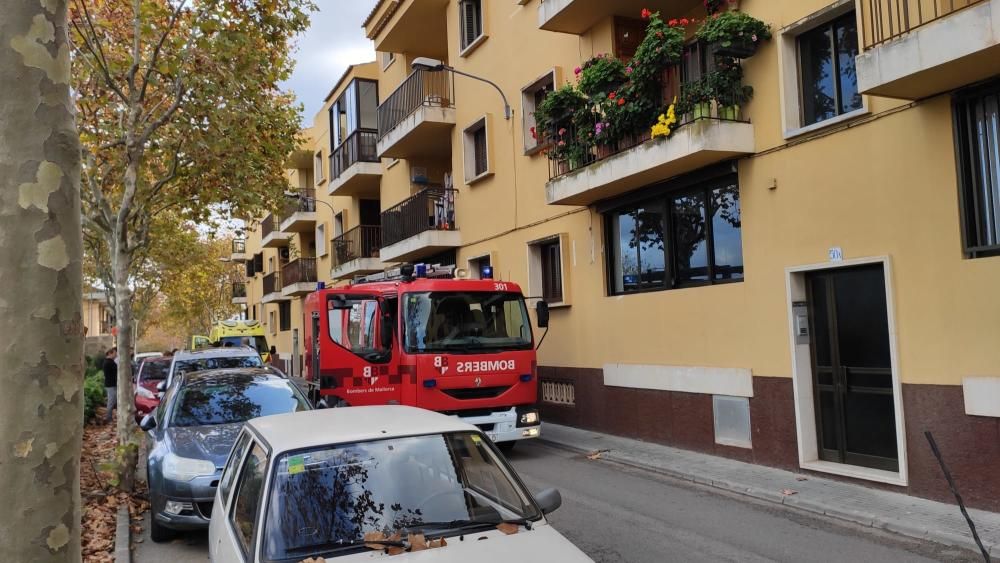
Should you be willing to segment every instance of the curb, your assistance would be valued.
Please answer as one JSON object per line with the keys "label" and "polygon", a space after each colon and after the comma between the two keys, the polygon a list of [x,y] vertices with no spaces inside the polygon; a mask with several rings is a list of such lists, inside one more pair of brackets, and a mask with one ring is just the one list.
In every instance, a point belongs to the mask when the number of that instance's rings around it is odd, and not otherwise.
{"label": "curb", "polygon": [[131,563],[131,552],[130,548],[131,540],[131,526],[129,509],[127,505],[118,506],[114,557],[115,563]]}
{"label": "curb", "polygon": [[[617,455],[612,451],[603,452],[602,459],[617,464],[673,478],[678,480],[719,490],[790,508],[831,519],[847,522],[864,527],[888,532],[913,539],[928,541],[943,545],[963,548],[979,554],[979,548],[971,537],[937,530],[930,530],[910,525],[904,521],[896,519],[858,511],[853,511],[825,505],[814,500],[782,495],[778,493],[728,481],[717,480],[694,474],[689,474],[675,469],[645,464]],[[548,439],[543,435],[538,439],[547,445],[576,453],[587,454],[593,451],[575,445]],[[987,551],[993,554],[1000,552],[1000,545],[994,545],[984,542]]]}

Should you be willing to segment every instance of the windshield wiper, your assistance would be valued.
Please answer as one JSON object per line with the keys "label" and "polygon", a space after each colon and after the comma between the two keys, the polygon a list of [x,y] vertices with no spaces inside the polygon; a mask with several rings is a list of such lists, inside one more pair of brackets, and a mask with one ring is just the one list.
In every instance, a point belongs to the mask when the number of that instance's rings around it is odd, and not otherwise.
{"label": "windshield wiper", "polygon": [[408,531],[413,530],[422,530],[426,528],[445,531],[459,531],[461,532],[484,528],[494,528],[502,524],[511,524],[524,526],[526,529],[531,530],[532,524],[531,520],[524,518],[514,518],[516,519],[492,520],[456,520],[444,522],[425,522],[407,528]]}
{"label": "windshield wiper", "polygon": [[325,553],[329,553],[351,549],[358,549],[370,545],[375,545],[385,547],[397,547],[409,550],[410,546],[407,542],[402,541],[388,540],[369,541],[361,540],[345,540],[341,539],[337,540],[324,542],[291,548],[285,550],[287,554],[296,554],[305,552],[318,554]]}

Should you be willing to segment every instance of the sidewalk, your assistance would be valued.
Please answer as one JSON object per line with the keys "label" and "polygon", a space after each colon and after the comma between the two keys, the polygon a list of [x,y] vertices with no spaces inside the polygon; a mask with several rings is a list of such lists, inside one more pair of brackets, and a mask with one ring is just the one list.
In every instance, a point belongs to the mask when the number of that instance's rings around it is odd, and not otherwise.
{"label": "sidewalk", "polygon": [[[802,475],[787,471],[615,436],[553,424],[545,423],[541,439],[549,444],[585,453],[601,451],[601,459],[618,463],[773,503],[786,505],[804,511],[896,533],[906,536],[965,548],[979,553],[968,527],[957,506],[822,478],[809,473],[805,480],[799,481]],[[1000,514],[977,510],[969,510],[983,544],[993,557],[1000,557]],[[785,489],[795,491],[792,495],[781,494]]]}

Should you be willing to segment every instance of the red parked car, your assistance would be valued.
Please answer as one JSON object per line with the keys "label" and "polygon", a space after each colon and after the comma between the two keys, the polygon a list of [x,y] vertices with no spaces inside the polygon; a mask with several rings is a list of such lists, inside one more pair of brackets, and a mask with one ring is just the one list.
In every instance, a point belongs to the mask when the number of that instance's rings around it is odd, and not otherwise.
{"label": "red parked car", "polygon": [[156,408],[160,400],[157,389],[159,383],[166,380],[171,364],[172,358],[168,357],[145,358],[139,366],[136,383],[134,398],[137,422]]}

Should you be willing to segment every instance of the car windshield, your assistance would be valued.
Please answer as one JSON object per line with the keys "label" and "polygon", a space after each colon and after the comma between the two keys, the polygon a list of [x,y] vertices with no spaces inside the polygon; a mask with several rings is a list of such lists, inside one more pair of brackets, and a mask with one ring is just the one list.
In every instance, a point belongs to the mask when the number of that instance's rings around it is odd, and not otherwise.
{"label": "car windshield", "polygon": [[169,371],[170,365],[170,360],[145,360],[142,365],[139,374],[140,382],[151,381],[158,381],[165,380]]}
{"label": "car windshield", "polygon": [[170,425],[177,427],[206,426],[237,423],[264,416],[309,410],[307,402],[293,388],[293,384],[286,380],[270,379],[262,377],[231,381],[207,381],[190,384],[179,389],[171,417]]}
{"label": "car windshield", "polygon": [[259,335],[257,336],[236,336],[224,337],[220,339],[219,343],[222,347],[228,344],[232,346],[248,346],[262,353],[266,353],[269,349],[265,336]]}
{"label": "car windshield", "polygon": [[221,369],[244,368],[262,367],[263,363],[259,355],[253,355],[244,356],[233,356],[189,359],[185,360],[178,360],[175,365],[175,374],[189,373],[199,371]]}
{"label": "car windshield", "polygon": [[421,531],[430,536],[451,536],[481,525],[485,531],[504,521],[540,518],[540,514],[525,491],[513,478],[509,468],[477,432],[452,433],[381,440],[288,453],[277,459],[266,517],[264,549],[267,560],[300,560],[339,551],[361,542],[367,532],[401,533],[405,539],[408,531]]}
{"label": "car windshield", "polygon": [[523,297],[514,293],[466,292],[406,293],[404,301],[405,337],[406,350],[410,353],[456,351],[472,352],[502,349],[530,349],[532,345],[531,327]]}

